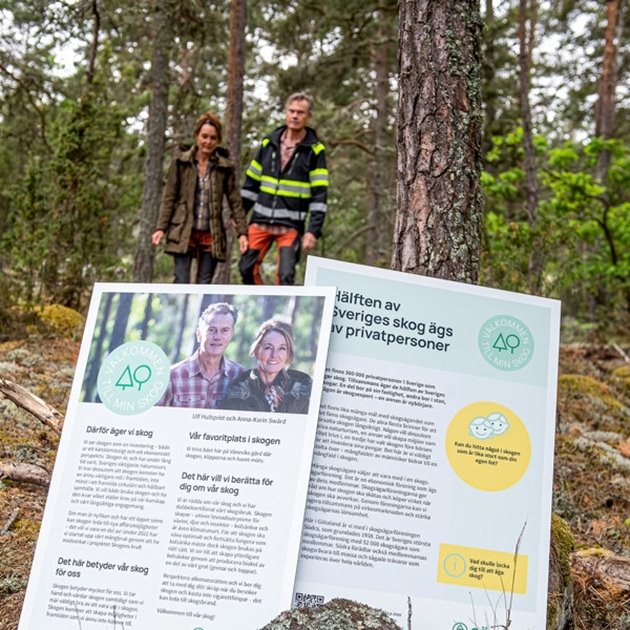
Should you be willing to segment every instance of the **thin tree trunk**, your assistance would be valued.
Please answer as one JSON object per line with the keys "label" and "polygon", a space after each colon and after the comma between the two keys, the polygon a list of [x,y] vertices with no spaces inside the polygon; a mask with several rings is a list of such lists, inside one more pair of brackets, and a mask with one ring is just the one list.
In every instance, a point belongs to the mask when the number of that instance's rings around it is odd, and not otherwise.
{"label": "thin tree trunk", "polygon": [[468,282],[477,282],[479,270],[482,214],[480,147],[483,119],[481,100],[480,33],[479,3],[461,0],[434,2],[427,0],[406,0],[400,2],[399,43],[399,76],[398,163],[397,186],[398,205],[393,248],[392,267],[399,270]]}
{"label": "thin tree trunk", "polygon": [[[615,41],[622,5],[622,0],[608,0],[606,4],[607,14],[607,22],[604,37],[604,45],[602,63],[602,71],[599,79],[598,90],[598,99],[595,109],[595,135],[604,139],[609,139],[613,137],[613,131],[615,107],[615,94],[617,79],[617,49]],[[610,151],[602,151],[599,156],[595,174],[601,181],[605,180],[610,162]]]}
{"label": "thin tree trunk", "polygon": [[116,313],[108,346],[108,353],[112,352],[125,342],[129,318],[134,294],[127,292],[119,293],[119,298]]}
{"label": "thin tree trunk", "polygon": [[365,248],[364,263],[370,265],[376,265],[383,261],[386,248],[386,241],[384,237],[385,229],[388,223],[385,217],[384,196],[389,169],[385,135],[388,115],[387,98],[389,91],[389,49],[386,25],[386,16],[381,13],[378,31],[378,41],[375,45],[372,55],[372,65],[376,79],[375,93],[376,99],[376,115],[374,121],[374,152],[371,169],[369,170],[368,191],[367,225],[368,229],[365,238]]}
{"label": "thin tree trunk", "polygon": [[[227,145],[236,167],[236,181],[240,185],[240,160],[243,102],[243,88],[245,56],[246,0],[230,0],[230,47],[229,54],[226,128]],[[229,228],[226,232],[226,261],[218,265],[213,279],[213,283],[226,284],[230,283],[230,276],[233,236],[233,230]],[[224,203],[223,214],[223,220],[228,224],[230,220],[228,209]]]}
{"label": "thin tree trunk", "polygon": [[485,116],[484,132],[482,143],[482,155],[485,156],[492,146],[492,128],[497,115],[496,110],[496,104],[495,71],[494,63],[495,57],[495,42],[494,33],[495,27],[494,23],[495,21],[493,0],[485,0],[485,5],[484,20],[485,24],[484,35],[484,53],[482,61],[482,65],[484,92]]}
{"label": "thin tree trunk", "polygon": [[534,235],[528,268],[528,288],[531,293],[539,293],[542,282],[542,273],[544,262],[542,244],[536,231],[538,200],[538,183],[530,104],[529,100],[531,67],[534,39],[536,8],[536,0],[519,0],[519,11],[518,35],[519,45],[519,100],[523,131],[525,180],[524,184],[526,209],[529,225]]}
{"label": "thin tree trunk", "polygon": [[102,361],[102,354],[105,341],[114,294],[110,292],[105,294],[102,310],[102,315],[97,337],[91,352],[91,356],[84,384],[85,397],[84,402],[92,402],[96,399],[96,394],[98,374]]}
{"label": "thin tree trunk", "polygon": [[151,282],[153,274],[153,267],[155,252],[149,239],[156,226],[163,181],[162,167],[164,158],[165,136],[168,117],[169,57],[172,36],[170,2],[157,2],[155,6],[155,36],[152,67],[152,89],[147,134],[147,151],[144,166],[144,184],[140,212],[138,242],[134,260],[133,279],[137,282]]}
{"label": "thin tree trunk", "polygon": [[92,30],[92,41],[88,50],[88,59],[86,75],[86,89],[90,89],[93,84],[96,70],[96,62],[100,30],[100,14],[97,0],[93,0],[90,4],[91,8],[91,12],[94,20]]}

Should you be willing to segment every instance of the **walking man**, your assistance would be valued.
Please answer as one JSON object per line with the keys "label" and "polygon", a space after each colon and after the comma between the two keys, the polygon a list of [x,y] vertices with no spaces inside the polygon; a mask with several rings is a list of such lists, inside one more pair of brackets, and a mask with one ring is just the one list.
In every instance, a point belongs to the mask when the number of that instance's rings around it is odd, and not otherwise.
{"label": "walking man", "polygon": [[307,125],[311,118],[313,100],[307,93],[300,92],[289,95],[285,107],[286,124],[278,128],[263,138],[256,155],[249,166],[241,193],[244,209],[248,211],[253,208],[248,228],[248,250],[242,255],[239,267],[244,284],[263,284],[260,273],[260,267],[272,244],[276,242],[279,252],[275,284],[293,285],[295,281],[295,269],[302,248],[307,252],[314,248],[321,234],[327,208],[327,194],[329,179],[325,156],[325,147],[318,139],[315,131]]}

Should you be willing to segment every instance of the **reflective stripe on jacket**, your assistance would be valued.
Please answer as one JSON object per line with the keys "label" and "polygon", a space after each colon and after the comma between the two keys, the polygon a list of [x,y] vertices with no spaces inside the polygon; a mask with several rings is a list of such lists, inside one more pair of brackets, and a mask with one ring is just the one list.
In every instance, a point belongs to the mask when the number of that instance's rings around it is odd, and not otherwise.
{"label": "reflective stripe on jacket", "polygon": [[287,126],[282,126],[264,138],[254,158],[249,165],[241,193],[244,208],[248,210],[254,208],[249,223],[278,224],[298,229],[299,233],[304,233],[307,215],[311,213],[306,231],[313,233],[315,237],[320,238],[327,207],[327,194],[329,182],[329,174],[326,166],[325,147],[317,138],[314,130],[307,127],[305,140],[298,145],[285,168],[281,172],[280,149],[280,138]]}

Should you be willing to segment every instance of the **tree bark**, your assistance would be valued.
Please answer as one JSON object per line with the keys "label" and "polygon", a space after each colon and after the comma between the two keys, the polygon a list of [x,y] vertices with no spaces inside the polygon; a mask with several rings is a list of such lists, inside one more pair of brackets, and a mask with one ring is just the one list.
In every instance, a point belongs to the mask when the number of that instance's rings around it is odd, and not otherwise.
{"label": "tree bark", "polygon": [[481,23],[478,1],[454,0],[435,2],[428,0],[405,0],[400,3],[399,36],[399,65],[398,162],[397,185],[398,209],[394,236],[392,268],[403,271],[474,283],[478,280],[482,216],[480,145],[483,122],[481,99],[480,37]]}
{"label": "tree bark", "polygon": [[529,99],[530,83],[530,63],[532,56],[531,45],[534,26],[533,15],[535,11],[535,1],[519,0],[519,25],[518,29],[519,49],[519,99],[522,124],[525,158],[525,176],[526,210],[530,226],[535,225],[538,203],[538,191],[530,103]]}
{"label": "tree bark", "polygon": [[[617,79],[617,49],[615,41],[617,28],[621,11],[622,0],[608,0],[606,6],[607,22],[604,37],[604,45],[602,61],[602,69],[598,85],[598,98],[595,109],[595,135],[604,139],[609,139],[613,137],[615,105],[615,94]],[[605,181],[610,161],[610,151],[602,151],[599,155],[595,174],[601,181]]]}
{"label": "tree bark", "polygon": [[116,313],[108,346],[108,352],[110,353],[124,343],[127,331],[128,322],[131,310],[131,305],[133,300],[134,294],[127,292],[119,293],[119,298]]}
{"label": "tree bark", "polygon": [[138,242],[134,260],[133,279],[137,282],[151,282],[153,274],[153,267],[155,252],[149,239],[156,226],[163,181],[162,168],[164,156],[165,137],[168,115],[169,61],[172,32],[170,2],[156,2],[155,7],[155,36],[152,66],[152,89],[147,134],[147,151],[144,166],[144,181],[139,220]]}
{"label": "tree bark", "polygon": [[[226,130],[227,145],[236,168],[236,181],[240,183],[240,163],[243,99],[243,86],[245,63],[246,0],[230,0],[230,43],[228,71]],[[213,283],[226,284],[230,283],[231,257],[232,253],[233,231],[229,228],[226,232],[227,239],[226,246],[226,261],[218,265],[213,279]],[[226,223],[230,221],[228,209],[224,204],[223,219]]]}
{"label": "tree bark", "polygon": [[100,12],[97,0],[93,0],[90,4],[91,8],[91,12],[94,19],[92,31],[92,41],[88,50],[88,59],[86,75],[86,85],[89,89],[93,85],[96,69],[96,62],[100,31]]}
{"label": "tree bark", "polygon": [[525,201],[528,222],[534,236],[528,266],[528,291],[537,294],[541,290],[544,261],[542,244],[536,231],[538,200],[539,195],[532,122],[529,96],[530,92],[530,80],[537,9],[536,0],[520,0],[519,5],[518,37],[519,43],[519,101],[523,132],[525,181],[524,186],[526,196]]}
{"label": "tree bark", "polygon": [[386,17],[383,11],[379,17],[378,39],[372,52],[372,66],[376,80],[375,93],[376,100],[375,107],[376,112],[373,125],[374,133],[374,151],[371,168],[368,172],[368,188],[367,231],[365,237],[365,246],[364,263],[370,265],[377,265],[383,261],[387,250],[387,243],[383,237],[388,231],[388,226],[392,225],[387,220],[385,209],[385,196],[389,172],[389,161],[386,149],[386,134],[387,120],[389,113],[387,105],[387,97],[389,93],[389,47]]}
{"label": "tree bark", "polygon": [[494,33],[495,29],[494,0],[485,0],[485,5],[484,20],[485,24],[484,35],[484,53],[482,59],[483,86],[485,91],[484,96],[485,113],[484,134],[482,140],[482,155],[485,156],[492,146],[492,128],[497,115],[496,100],[497,99],[496,88],[494,84],[495,74],[495,42]]}

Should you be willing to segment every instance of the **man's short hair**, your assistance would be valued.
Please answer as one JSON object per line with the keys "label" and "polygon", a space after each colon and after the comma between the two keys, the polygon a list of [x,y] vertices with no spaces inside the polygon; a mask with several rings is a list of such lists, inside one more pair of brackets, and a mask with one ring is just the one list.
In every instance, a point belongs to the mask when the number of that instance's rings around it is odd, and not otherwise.
{"label": "man's short hair", "polygon": [[308,93],[304,92],[295,92],[288,96],[285,102],[285,110],[288,109],[290,103],[296,100],[305,100],[308,104],[308,112],[311,113],[313,109],[314,100]]}
{"label": "man's short hair", "polygon": [[217,302],[209,305],[202,313],[199,318],[198,327],[209,325],[209,320],[215,315],[220,314],[218,315],[229,314],[232,318],[234,327],[238,318],[238,310],[234,305],[224,302]]}

